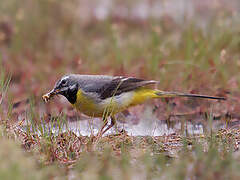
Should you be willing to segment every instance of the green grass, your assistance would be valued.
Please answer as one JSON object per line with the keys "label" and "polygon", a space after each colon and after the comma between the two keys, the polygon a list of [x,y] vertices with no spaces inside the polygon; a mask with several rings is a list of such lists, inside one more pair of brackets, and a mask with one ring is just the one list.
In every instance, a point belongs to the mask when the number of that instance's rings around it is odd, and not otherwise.
{"label": "green grass", "polygon": [[1,71],[0,76],[0,93],[1,91],[0,105],[1,105],[4,98],[6,98],[7,93],[11,79],[11,76],[6,74],[6,73],[1,63],[2,63],[0,58],[0,73]]}

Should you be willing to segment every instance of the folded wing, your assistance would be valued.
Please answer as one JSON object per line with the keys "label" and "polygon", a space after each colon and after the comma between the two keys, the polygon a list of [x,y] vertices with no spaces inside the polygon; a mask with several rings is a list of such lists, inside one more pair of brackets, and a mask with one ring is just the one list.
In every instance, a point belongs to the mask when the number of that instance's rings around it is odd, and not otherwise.
{"label": "folded wing", "polygon": [[119,95],[122,93],[131,91],[150,84],[155,84],[158,82],[153,80],[149,81],[132,77],[115,77],[113,80],[107,83],[100,89],[99,90],[100,97],[101,99],[105,99],[110,97]]}

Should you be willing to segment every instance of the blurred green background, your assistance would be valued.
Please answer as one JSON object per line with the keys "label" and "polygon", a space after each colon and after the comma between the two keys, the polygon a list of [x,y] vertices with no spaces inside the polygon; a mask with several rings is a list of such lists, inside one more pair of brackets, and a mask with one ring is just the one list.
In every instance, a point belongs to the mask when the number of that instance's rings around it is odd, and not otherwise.
{"label": "blurred green background", "polygon": [[185,90],[192,90],[216,94],[219,88],[235,90],[239,87],[239,75],[240,59],[239,12],[240,6],[238,1],[227,1],[221,0],[212,2],[204,0],[200,2],[180,0],[164,1],[150,1],[146,0],[136,1],[111,1],[107,0],[95,1],[68,0],[70,1],[46,0],[37,1],[29,0],[18,1],[14,0],[0,1],[0,36],[1,60],[7,72],[11,73],[15,88],[10,92],[19,93],[21,97],[26,92],[33,92],[37,95],[52,87],[54,81],[62,75],[68,73],[93,74],[128,75],[159,80],[162,89]]}

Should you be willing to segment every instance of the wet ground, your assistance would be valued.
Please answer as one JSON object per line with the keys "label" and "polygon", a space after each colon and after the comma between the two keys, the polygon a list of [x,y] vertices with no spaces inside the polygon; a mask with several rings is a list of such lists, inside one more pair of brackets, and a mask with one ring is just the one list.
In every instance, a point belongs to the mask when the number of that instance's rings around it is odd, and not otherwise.
{"label": "wet ground", "polygon": [[[227,128],[232,129],[239,127],[239,121],[235,122],[226,122],[220,119],[209,118],[199,114],[189,120],[188,115],[184,115],[180,117],[173,117],[167,120],[159,120],[150,107],[147,107],[144,111],[140,113],[137,117],[131,112],[126,116],[122,114],[117,115],[118,120],[115,126],[105,133],[105,135],[117,134],[124,131],[127,135],[132,136],[160,136],[183,133],[190,135],[201,135],[209,132],[212,130],[216,131]],[[82,116],[84,117],[75,117],[73,121],[71,118],[67,117],[67,120],[59,120],[51,121],[47,123],[45,122],[41,124],[41,128],[36,128],[31,127],[31,123],[26,122],[22,129],[26,130],[30,127],[30,131],[36,131],[40,134],[42,129],[47,133],[53,133],[56,135],[63,132],[70,131],[74,132],[78,136],[85,136],[96,135],[98,131],[101,127],[103,123],[101,118],[93,118]],[[134,120],[138,118],[138,123]],[[110,124],[110,121],[107,123]]]}

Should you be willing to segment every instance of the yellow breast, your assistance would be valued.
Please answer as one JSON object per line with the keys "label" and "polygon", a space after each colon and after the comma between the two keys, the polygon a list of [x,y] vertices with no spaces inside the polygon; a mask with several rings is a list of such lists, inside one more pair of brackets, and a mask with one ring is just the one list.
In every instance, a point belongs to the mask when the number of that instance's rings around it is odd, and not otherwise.
{"label": "yellow breast", "polygon": [[77,99],[75,103],[76,104],[73,104],[74,107],[81,112],[89,116],[97,117],[101,117],[102,115],[102,114],[101,110],[93,99],[84,95],[84,93],[80,90],[78,90],[77,95]]}
{"label": "yellow breast", "polygon": [[156,96],[154,92],[154,91],[155,90],[142,88],[137,90],[120,94],[120,95],[108,98],[100,101],[94,100],[95,99],[85,94],[80,90],[78,90],[76,103],[72,105],[76,108],[76,109],[85,114],[92,117],[103,117],[101,116],[106,115],[108,116],[112,114],[115,114],[122,111],[131,106],[132,106],[143,103],[145,101]]}
{"label": "yellow breast", "polygon": [[80,90],[78,90],[77,95],[77,99],[75,104],[73,104],[74,107],[81,112],[89,116],[94,117],[101,117],[104,115],[108,116],[111,115],[115,114],[122,111],[129,106],[130,103],[133,96],[133,92],[124,93],[118,96],[116,96],[104,99],[105,100],[96,100],[92,97],[87,95],[83,92]]}

